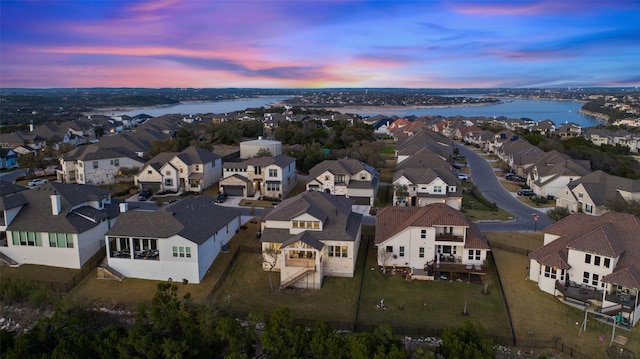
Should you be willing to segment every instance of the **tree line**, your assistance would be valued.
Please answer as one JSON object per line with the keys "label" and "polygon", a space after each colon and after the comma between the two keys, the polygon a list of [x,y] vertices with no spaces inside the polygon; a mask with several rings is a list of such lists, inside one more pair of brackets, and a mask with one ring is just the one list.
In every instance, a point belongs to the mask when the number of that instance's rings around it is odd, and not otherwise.
{"label": "tree line", "polygon": [[139,305],[131,321],[116,315],[75,305],[68,300],[62,300],[53,315],[42,319],[32,328],[18,334],[0,329],[0,353],[3,358],[186,358],[252,358],[260,355],[270,358],[283,358],[379,359],[424,358],[433,359],[437,357],[456,358],[494,358],[496,351],[492,340],[485,337],[482,326],[467,321],[457,328],[445,328],[439,345],[432,347],[418,347],[409,351],[388,326],[380,326],[371,332],[347,333],[337,333],[327,322],[319,321],[311,328],[303,326],[291,310],[282,307],[264,314],[250,314],[246,320],[239,320],[206,306],[193,303],[188,293],[182,297],[178,296],[176,283],[159,283],[152,302]]}

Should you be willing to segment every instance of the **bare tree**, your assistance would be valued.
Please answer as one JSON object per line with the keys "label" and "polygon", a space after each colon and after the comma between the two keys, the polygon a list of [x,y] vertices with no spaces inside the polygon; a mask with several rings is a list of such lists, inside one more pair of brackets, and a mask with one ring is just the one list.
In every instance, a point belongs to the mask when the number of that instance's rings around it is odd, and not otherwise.
{"label": "bare tree", "polygon": [[393,255],[391,252],[387,252],[385,248],[381,247],[380,246],[378,253],[378,257],[379,263],[381,263],[383,269],[383,273],[387,274],[386,273],[388,264]]}
{"label": "bare tree", "polygon": [[268,247],[262,251],[261,257],[263,264],[267,264],[269,271],[270,289],[273,290],[272,271],[276,267],[278,260],[278,256],[280,251],[272,247]]}
{"label": "bare tree", "polygon": [[395,185],[394,188],[395,193],[396,201],[395,205],[397,205],[397,202],[402,200],[406,200],[409,195],[408,186],[406,185]]}

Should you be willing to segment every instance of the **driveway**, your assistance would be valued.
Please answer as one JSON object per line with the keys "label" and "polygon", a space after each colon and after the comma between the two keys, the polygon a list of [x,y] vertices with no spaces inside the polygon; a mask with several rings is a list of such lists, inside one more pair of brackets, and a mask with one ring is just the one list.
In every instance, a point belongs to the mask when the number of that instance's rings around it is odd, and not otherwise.
{"label": "driveway", "polygon": [[[461,154],[465,156],[469,165],[471,172],[471,179],[482,195],[490,201],[496,203],[501,208],[511,213],[515,216],[515,220],[504,222],[478,222],[479,230],[488,232],[497,231],[529,231],[540,230],[545,228],[553,223],[546,215],[544,210],[528,206],[517,199],[503,187],[495,174],[494,170],[486,160],[472,150],[462,145],[456,144]],[[538,216],[537,222],[534,221],[534,215]]]}

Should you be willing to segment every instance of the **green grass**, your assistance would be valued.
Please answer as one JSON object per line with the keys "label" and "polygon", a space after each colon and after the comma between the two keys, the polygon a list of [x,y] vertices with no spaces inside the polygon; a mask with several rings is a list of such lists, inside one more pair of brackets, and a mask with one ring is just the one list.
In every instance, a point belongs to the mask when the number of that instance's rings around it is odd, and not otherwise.
{"label": "green grass", "polygon": [[65,283],[73,279],[73,277],[80,273],[79,269],[58,268],[46,266],[27,264],[16,267],[0,266],[0,278],[5,279],[22,279],[38,281],[47,281],[52,282]]}

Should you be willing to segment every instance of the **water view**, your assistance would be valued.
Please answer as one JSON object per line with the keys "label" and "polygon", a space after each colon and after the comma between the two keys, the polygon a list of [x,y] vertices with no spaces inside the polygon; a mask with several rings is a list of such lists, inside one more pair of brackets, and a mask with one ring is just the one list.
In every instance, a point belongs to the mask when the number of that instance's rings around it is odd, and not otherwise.
{"label": "water view", "polygon": [[[580,113],[582,102],[572,101],[532,100],[526,99],[503,99],[503,103],[492,105],[456,107],[428,108],[344,108],[336,109],[343,113],[349,113],[367,117],[381,114],[389,116],[395,115],[401,117],[413,115],[418,116],[428,115],[449,117],[458,115],[468,117],[481,116],[488,117],[527,118],[537,121],[549,119],[558,124],[569,122],[573,122],[585,127],[596,126],[599,122],[594,118]],[[249,108],[267,107],[280,101],[287,99],[287,97],[261,97],[224,101],[186,102],[169,106],[130,109],[125,112],[109,111],[111,115],[126,115],[133,116],[143,113],[153,116],[158,116],[168,114],[188,114],[225,113],[243,110]]]}
{"label": "water view", "polygon": [[575,101],[563,101],[516,99],[502,99],[503,103],[492,105],[457,107],[429,108],[373,108],[361,109],[355,108],[351,109],[343,108],[339,112],[357,114],[363,116],[374,116],[379,114],[389,116],[395,115],[401,117],[413,115],[418,116],[428,115],[449,117],[454,116],[460,116],[471,117],[475,116],[494,117],[504,116],[508,118],[527,118],[536,121],[549,119],[558,124],[569,122],[573,122],[585,127],[595,126],[599,123],[595,118],[579,113],[583,103]]}

